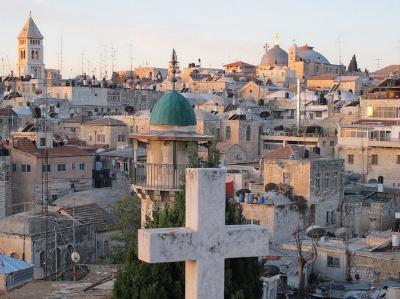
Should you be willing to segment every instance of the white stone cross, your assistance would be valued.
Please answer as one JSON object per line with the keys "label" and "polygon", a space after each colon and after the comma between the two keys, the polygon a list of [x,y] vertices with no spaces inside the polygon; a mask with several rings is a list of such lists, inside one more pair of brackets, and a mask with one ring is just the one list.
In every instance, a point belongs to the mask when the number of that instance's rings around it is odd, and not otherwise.
{"label": "white stone cross", "polygon": [[225,171],[218,169],[202,169],[186,169],[186,227],[178,228],[154,229],[140,229],[138,233],[138,256],[140,260],[150,263],[157,263],[185,261],[185,299],[215,299],[224,298],[224,258],[253,257],[268,255],[269,249],[268,228],[255,225],[225,225]]}

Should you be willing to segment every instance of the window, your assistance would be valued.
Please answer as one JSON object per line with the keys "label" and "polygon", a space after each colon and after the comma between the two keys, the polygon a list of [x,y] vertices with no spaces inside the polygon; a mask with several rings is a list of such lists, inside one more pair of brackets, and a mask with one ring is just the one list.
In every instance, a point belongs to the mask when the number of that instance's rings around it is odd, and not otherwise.
{"label": "window", "polygon": [[124,171],[127,172],[128,170],[128,162],[124,162],[123,167],[124,167]]}
{"label": "window", "polygon": [[58,164],[58,171],[66,171],[66,164]]}
{"label": "window", "polygon": [[252,221],[254,225],[260,225],[260,220],[253,219],[253,221]]}
{"label": "window", "polygon": [[52,194],[51,196],[52,202],[56,201],[57,199],[57,194]]}
{"label": "window", "polygon": [[330,141],[330,146],[334,146],[335,144],[333,140]]}
{"label": "window", "polygon": [[248,126],[246,128],[246,141],[251,141],[251,128],[252,127]]}
{"label": "window", "polygon": [[84,171],[85,169],[85,163],[80,163],[79,166],[79,170]]}
{"label": "window", "polygon": [[39,256],[40,262],[40,267],[44,268],[45,262],[45,252],[43,251],[41,252],[40,253],[40,258]]}
{"label": "window", "polygon": [[332,181],[332,187],[337,187],[339,185],[338,174],[339,176],[338,172],[334,172],[333,174]]}
{"label": "window", "polygon": [[12,171],[15,172],[16,172],[17,168],[17,167],[16,163],[12,163]]}
{"label": "window", "polygon": [[96,136],[96,142],[99,143],[105,143],[105,135],[99,134]]}
{"label": "window", "polygon": [[317,118],[322,118],[322,111],[316,111],[315,116]]}
{"label": "window", "polygon": [[31,166],[28,164],[22,164],[21,167],[21,171],[24,172],[31,172]]}
{"label": "window", "polygon": [[231,128],[230,126],[226,126],[225,131],[225,138],[226,140],[230,140],[231,138]]}
{"label": "window", "polygon": [[349,154],[347,158],[348,165],[349,164],[353,164],[354,162],[354,155],[353,154]]}
{"label": "window", "polygon": [[47,172],[45,171],[50,172],[51,170],[51,165],[49,164],[47,165],[43,164],[42,167],[42,172]]}
{"label": "window", "polygon": [[400,155],[397,155],[397,164],[400,164]]}
{"label": "window", "polygon": [[119,170],[121,167],[121,166],[120,162],[116,162],[115,167],[115,168]]}
{"label": "window", "polygon": [[283,183],[286,184],[290,184],[290,174],[288,172],[284,172],[283,175]]}
{"label": "window", "polygon": [[339,257],[331,256],[328,255],[327,258],[327,266],[330,267],[340,268],[340,261]]}
{"label": "window", "polygon": [[323,182],[323,188],[329,188],[329,173],[325,173],[324,179]]}
{"label": "window", "polygon": [[46,138],[40,138],[40,146],[42,146],[42,147],[46,146]]}
{"label": "window", "polygon": [[124,135],[118,135],[118,142],[125,142],[126,140],[126,136]]}
{"label": "window", "polygon": [[316,190],[320,190],[320,175],[321,174],[317,173],[315,179],[315,186]]}
{"label": "window", "polygon": [[378,155],[376,154],[372,154],[371,159],[371,164],[373,165],[377,165],[378,163]]}

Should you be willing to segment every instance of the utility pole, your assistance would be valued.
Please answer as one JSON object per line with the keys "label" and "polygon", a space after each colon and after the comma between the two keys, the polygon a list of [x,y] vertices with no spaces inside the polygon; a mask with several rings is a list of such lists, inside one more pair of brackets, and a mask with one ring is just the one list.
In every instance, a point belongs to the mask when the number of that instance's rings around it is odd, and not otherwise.
{"label": "utility pole", "polygon": [[63,39],[61,36],[60,43],[60,66],[59,64],[60,74],[62,78],[63,68]]}
{"label": "utility pole", "polygon": [[57,280],[58,266],[58,262],[57,245],[57,234],[56,227],[54,227],[54,246],[55,262],[55,272],[56,278]]}
{"label": "utility pole", "polygon": [[376,68],[377,72],[380,68],[380,63],[381,59],[380,58],[376,58],[375,61],[376,61],[376,65],[377,69]]}
{"label": "utility pole", "polygon": [[[74,254],[76,252],[75,235],[75,199],[74,197],[73,212],[73,250]],[[76,280],[75,275],[76,267],[76,263],[74,259],[73,261],[73,281],[75,281]]]}

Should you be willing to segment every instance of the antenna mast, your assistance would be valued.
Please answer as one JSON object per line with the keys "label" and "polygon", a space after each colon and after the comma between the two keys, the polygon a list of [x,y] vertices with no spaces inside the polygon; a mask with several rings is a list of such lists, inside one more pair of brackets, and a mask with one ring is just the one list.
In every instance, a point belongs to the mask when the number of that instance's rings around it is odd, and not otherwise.
{"label": "antenna mast", "polygon": [[342,61],[341,46],[342,42],[341,37],[342,37],[342,33],[339,33],[338,37],[336,41],[336,42],[338,45],[339,61],[339,65],[342,65]]}
{"label": "antenna mast", "polygon": [[61,36],[60,41],[60,60],[59,64],[60,74],[62,78],[63,66],[63,39]]}

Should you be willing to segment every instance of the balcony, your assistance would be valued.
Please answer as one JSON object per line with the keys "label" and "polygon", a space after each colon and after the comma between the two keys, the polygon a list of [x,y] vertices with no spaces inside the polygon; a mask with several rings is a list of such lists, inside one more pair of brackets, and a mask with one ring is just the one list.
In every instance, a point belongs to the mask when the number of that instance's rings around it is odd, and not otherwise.
{"label": "balcony", "polygon": [[146,163],[134,163],[132,168],[133,180],[133,187],[138,188],[150,190],[169,191],[178,191],[181,185],[185,169],[187,168],[187,165],[160,164]]}

